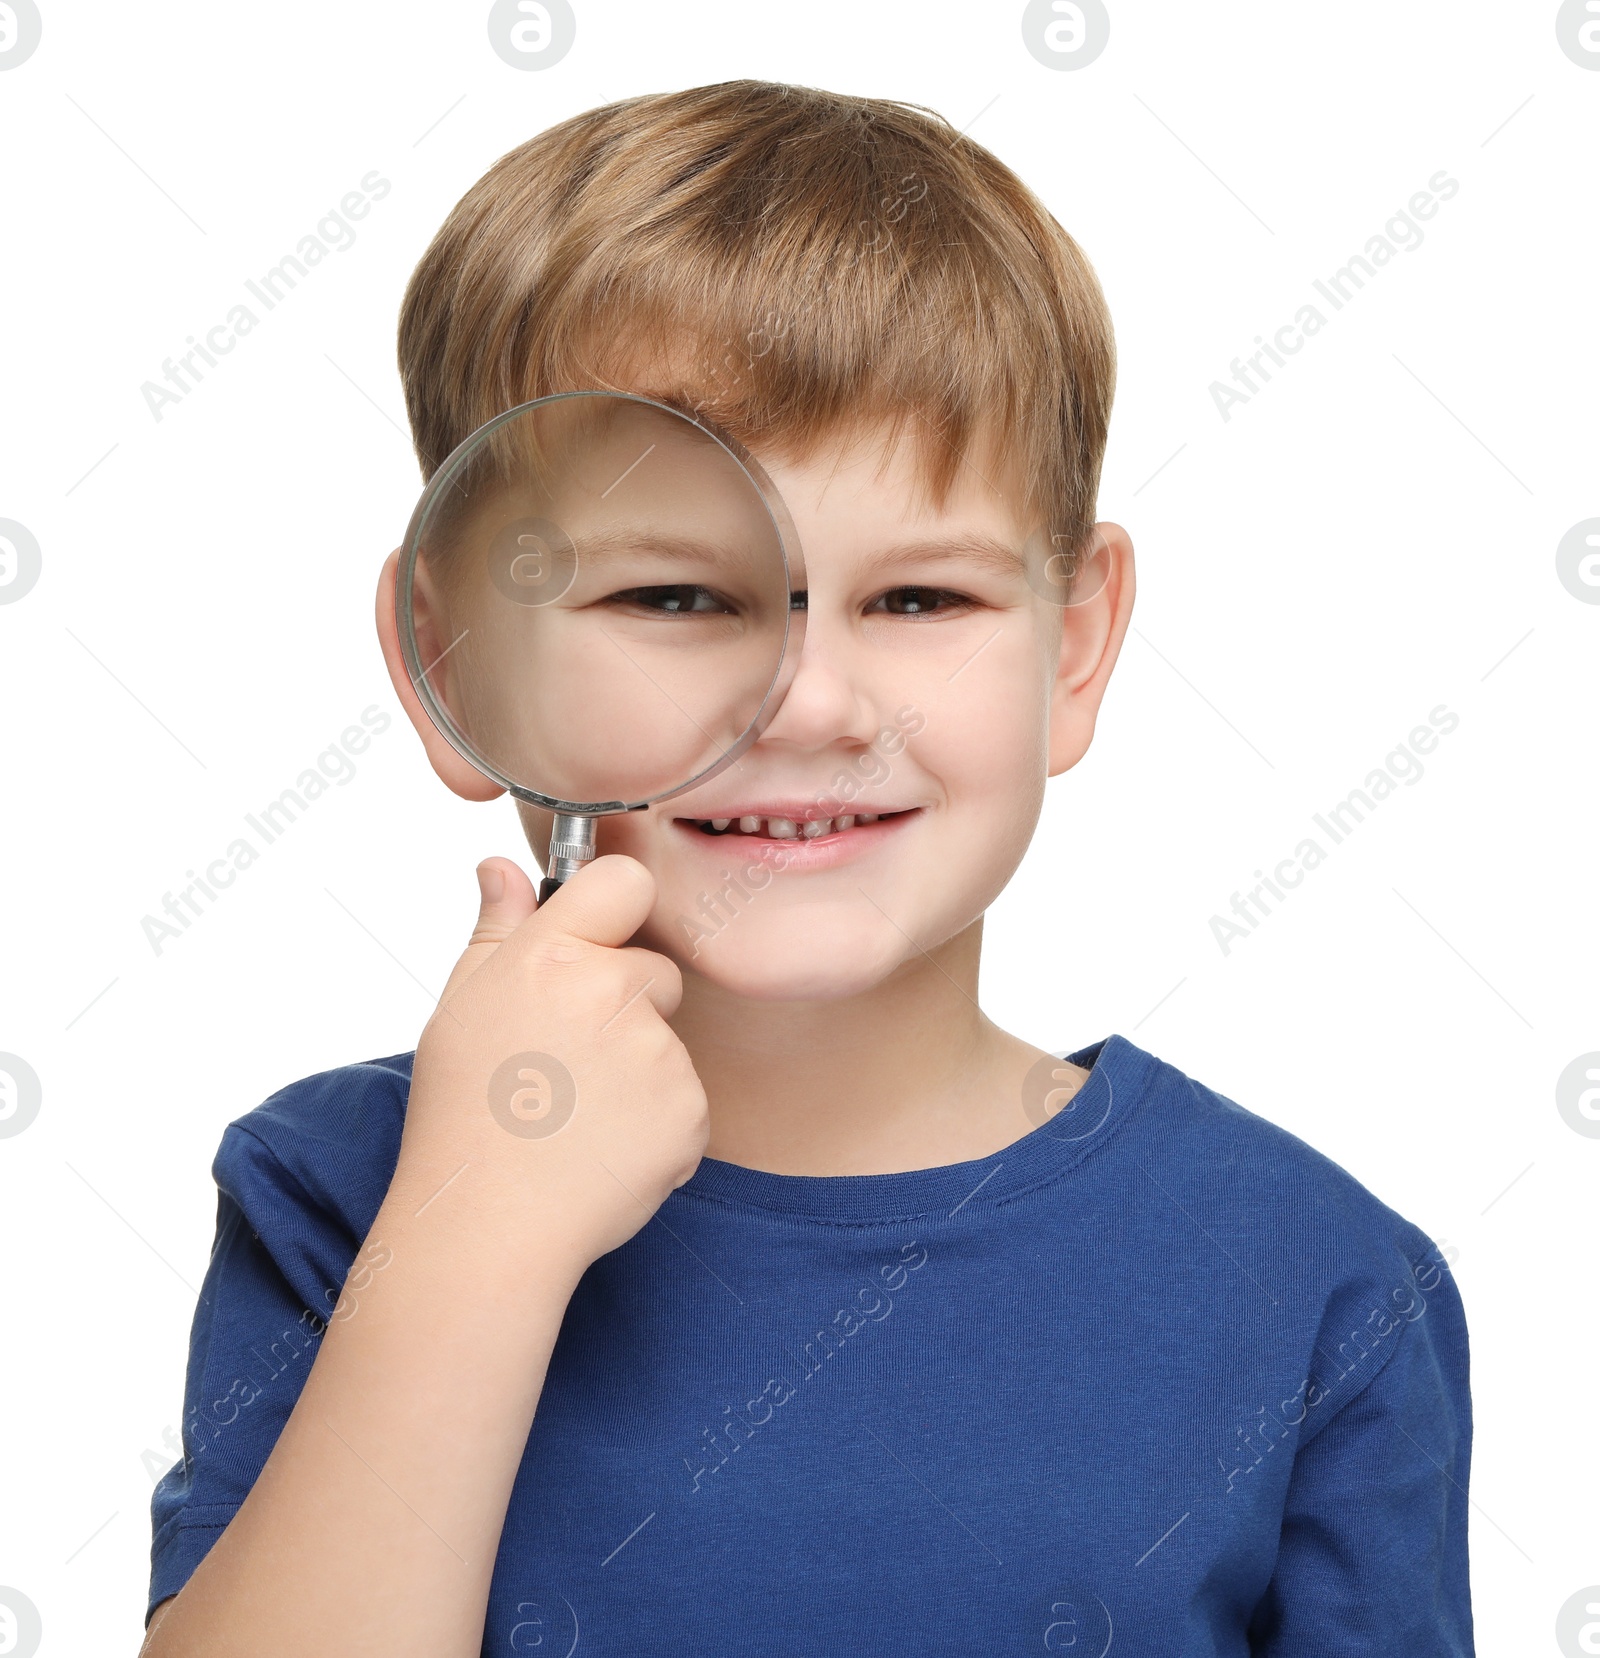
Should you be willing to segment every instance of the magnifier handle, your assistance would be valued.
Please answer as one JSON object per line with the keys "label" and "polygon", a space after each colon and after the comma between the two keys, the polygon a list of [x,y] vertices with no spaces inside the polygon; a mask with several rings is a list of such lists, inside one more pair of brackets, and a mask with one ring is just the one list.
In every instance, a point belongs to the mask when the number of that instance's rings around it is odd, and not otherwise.
{"label": "magnifier handle", "polygon": [[541,905],[595,857],[595,817],[583,814],[555,813],[547,866],[549,872],[540,885],[538,898]]}

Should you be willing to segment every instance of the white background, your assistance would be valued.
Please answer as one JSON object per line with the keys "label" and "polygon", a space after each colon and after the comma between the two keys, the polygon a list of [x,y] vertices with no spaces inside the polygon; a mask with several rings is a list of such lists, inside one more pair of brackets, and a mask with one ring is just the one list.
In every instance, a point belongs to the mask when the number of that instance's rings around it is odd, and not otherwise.
{"label": "white background", "polygon": [[[224,1125],[294,1077],[411,1047],[476,912],[475,860],[522,851],[510,805],[468,806],[437,785],[387,686],[371,623],[373,581],[419,490],[393,358],[397,308],[407,275],[450,206],[495,158],[555,121],[610,98],[748,76],[930,104],[1017,169],[1084,248],[1106,286],[1122,360],[1100,511],[1131,529],[1140,568],[1136,615],[1091,753],[1052,790],[1030,857],[989,917],[984,994],[990,1016],[1042,1048],[1072,1049],[1117,1031],[1320,1148],[1454,1253],[1473,1344],[1472,1586],[1483,1654],[1554,1652],[1556,1610],[1599,1576],[1595,1245],[1600,1141],[1569,1128],[1554,1103],[1558,1074],[1600,1043],[1594,871],[1600,612],[1559,583],[1555,548],[1573,524],[1598,515],[1595,176],[1600,80],[1559,50],[1552,1],[1327,5],[1113,0],[1109,48],[1078,71],[1045,68],[1023,46],[1020,4],[579,4],[577,44],[556,67],[520,72],[489,49],[486,5],[146,6],[43,1],[44,39],[29,62],[0,74],[0,512],[38,537],[43,571],[31,594],[0,609],[4,761],[0,1041],[43,1079],[38,1119],[0,1144],[5,1419],[0,1576],[41,1608],[45,1655],[132,1652],[141,1638],[152,1482],[180,1416],[188,1325],[213,1234],[211,1159]],[[374,702],[395,714],[391,731],[159,957],[140,925]],[[140,392],[374,168],[393,184],[357,231],[157,422]],[[1443,703],[1460,726],[1267,920],[1224,955],[1209,925]],[[1222,419],[1209,392],[1443,168],[1460,190],[1257,396]]]}

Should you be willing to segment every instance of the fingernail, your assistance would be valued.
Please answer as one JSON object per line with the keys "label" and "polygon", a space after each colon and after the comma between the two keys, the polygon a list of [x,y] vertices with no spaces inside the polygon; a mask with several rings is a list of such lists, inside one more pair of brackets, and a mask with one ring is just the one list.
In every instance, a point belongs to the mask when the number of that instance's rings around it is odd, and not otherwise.
{"label": "fingernail", "polygon": [[477,870],[478,881],[482,898],[485,903],[499,902],[504,896],[505,884],[504,873],[496,866],[485,864],[479,866]]}

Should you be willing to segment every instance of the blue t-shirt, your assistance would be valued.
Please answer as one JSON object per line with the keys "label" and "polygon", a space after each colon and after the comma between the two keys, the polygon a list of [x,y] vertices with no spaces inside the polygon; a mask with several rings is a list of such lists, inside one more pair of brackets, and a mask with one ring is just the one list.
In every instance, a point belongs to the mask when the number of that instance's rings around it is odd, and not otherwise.
{"label": "blue t-shirt", "polygon": [[[632,1240],[591,1264],[568,1307],[509,1506],[489,1601],[484,1652],[761,1658],[1020,1653],[1453,1657],[1473,1653],[1467,1565],[1468,1346],[1461,1299],[1430,1238],[1305,1143],[1117,1035],[1066,1056],[1092,1073],[1064,1110],[992,1157],[909,1172],[828,1177],[777,1175],[707,1158]],[[303,1385],[322,1329],[379,1208],[396,1162],[413,1056],[401,1054],[297,1081],[228,1127],[217,1155],[218,1228],[190,1343],[181,1461],[155,1490],[151,1607],[179,1590],[247,1495]]]}

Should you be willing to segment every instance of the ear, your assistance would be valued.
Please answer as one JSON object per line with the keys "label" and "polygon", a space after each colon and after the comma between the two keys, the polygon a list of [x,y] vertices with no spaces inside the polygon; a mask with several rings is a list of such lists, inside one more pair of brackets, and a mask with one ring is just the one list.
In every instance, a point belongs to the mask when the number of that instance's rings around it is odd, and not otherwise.
{"label": "ear", "polygon": [[1051,703],[1048,776],[1057,776],[1079,762],[1090,744],[1104,693],[1129,625],[1135,590],[1133,546],[1127,530],[1111,521],[1094,524],[1086,544],[1084,562],[1072,592],[1082,596],[1061,608],[1061,649]]}
{"label": "ear", "polygon": [[[384,659],[400,704],[421,738],[431,766],[443,782],[458,796],[473,801],[488,801],[506,791],[476,769],[450,743],[430,718],[408,673],[400,647],[396,602],[396,590],[399,549],[389,555],[380,572],[376,604],[376,624]],[[417,645],[423,662],[437,661],[444,648],[433,636],[431,617],[419,612],[417,618]]]}

